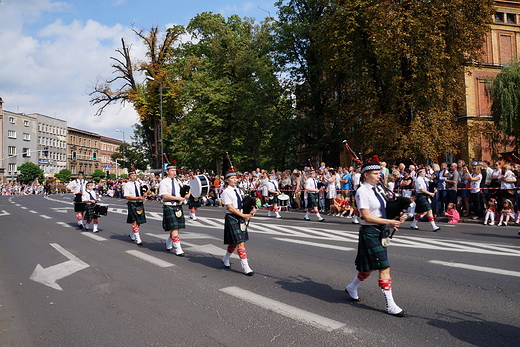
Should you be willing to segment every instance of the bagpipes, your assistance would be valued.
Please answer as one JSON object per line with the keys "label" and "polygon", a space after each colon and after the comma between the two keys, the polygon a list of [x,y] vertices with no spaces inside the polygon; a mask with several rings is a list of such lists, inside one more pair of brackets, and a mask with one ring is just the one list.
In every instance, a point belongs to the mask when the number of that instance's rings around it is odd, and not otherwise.
{"label": "bagpipes", "polygon": [[[410,198],[401,195],[393,192],[389,190],[381,179],[380,180],[377,185],[380,189],[378,190],[386,201],[386,215],[388,219],[394,219],[401,216],[408,208],[412,202]],[[352,149],[348,144],[347,140],[344,140],[343,143],[354,161],[361,165],[364,164],[360,158]],[[379,163],[379,157],[375,154],[373,158],[375,162]],[[390,235],[390,239],[392,237],[395,231]]]}
{"label": "bagpipes", "polygon": [[[256,207],[257,201],[256,192],[252,192],[248,193],[245,192],[241,189],[244,193],[244,197],[242,199],[242,209],[244,214],[250,214]],[[223,171],[224,175],[227,171],[236,171],[236,168],[232,164],[229,154],[226,152],[223,162]]]}

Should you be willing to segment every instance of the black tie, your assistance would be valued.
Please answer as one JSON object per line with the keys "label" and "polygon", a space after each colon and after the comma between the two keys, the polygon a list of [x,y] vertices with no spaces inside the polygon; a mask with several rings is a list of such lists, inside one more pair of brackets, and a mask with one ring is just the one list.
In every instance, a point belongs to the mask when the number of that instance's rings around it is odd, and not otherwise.
{"label": "black tie", "polygon": [[92,195],[91,192],[88,192],[90,196],[91,201],[92,200],[95,200]]}
{"label": "black tie", "polygon": [[378,199],[381,206],[382,218],[386,219],[386,210],[383,198],[381,197],[377,191],[375,186],[372,188],[377,198]]}
{"label": "black tie", "polygon": [[239,210],[243,208],[242,200],[237,190],[238,189],[234,189],[237,199],[238,208]]}
{"label": "black tie", "polygon": [[135,181],[134,180],[135,193],[136,197],[137,197],[141,196],[139,194],[139,190],[137,186]]}
{"label": "black tie", "polygon": [[175,187],[174,180],[172,177],[171,181],[172,187],[172,194],[170,195],[175,196]]}

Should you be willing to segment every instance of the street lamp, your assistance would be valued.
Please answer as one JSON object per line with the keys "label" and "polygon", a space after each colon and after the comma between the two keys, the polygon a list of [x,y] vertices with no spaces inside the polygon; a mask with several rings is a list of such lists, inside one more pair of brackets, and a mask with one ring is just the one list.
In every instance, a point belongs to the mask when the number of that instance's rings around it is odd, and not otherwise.
{"label": "street lamp", "polygon": [[117,129],[114,130],[117,132],[119,132],[123,133],[123,143],[125,143],[125,136],[124,131]]}
{"label": "street lamp", "polygon": [[163,141],[163,105],[162,107],[163,101],[162,102],[163,95],[162,86],[162,82],[159,81],[150,76],[146,76],[146,79],[150,81],[154,81],[158,83],[159,83],[160,103],[160,144],[161,170],[161,177],[164,177],[164,157],[163,152],[164,154]]}

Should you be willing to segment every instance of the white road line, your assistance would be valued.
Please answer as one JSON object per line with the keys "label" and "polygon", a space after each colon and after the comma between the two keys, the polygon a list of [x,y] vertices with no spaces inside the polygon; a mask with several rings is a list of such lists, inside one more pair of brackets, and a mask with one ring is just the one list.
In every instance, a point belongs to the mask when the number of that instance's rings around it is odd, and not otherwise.
{"label": "white road line", "polygon": [[55,223],[64,227],[71,227],[70,225],[64,222],[57,222]]}
{"label": "white road line", "polygon": [[129,250],[125,252],[136,257],[140,259],[148,262],[154,265],[156,265],[163,268],[168,267],[175,266],[174,264],[164,261],[163,260],[149,255],[140,251],[134,250]]}
{"label": "white road line", "polygon": [[39,212],[32,210],[31,210],[28,212],[35,214]]}
{"label": "white road line", "polygon": [[40,217],[47,219],[52,219],[52,217],[45,215],[40,215]]}
{"label": "white road line", "polygon": [[223,292],[266,309],[284,316],[329,332],[340,329],[344,332],[349,333],[355,332],[343,323],[336,321],[327,318],[277,301],[258,295],[254,293],[235,286],[219,289]]}
{"label": "white road line", "polygon": [[456,263],[447,262],[434,260],[429,260],[430,263],[442,265],[450,267],[460,268],[477,271],[498,274],[505,275],[509,276],[520,277],[520,272],[498,269],[494,268],[477,266],[468,264]]}
{"label": "white road line", "polygon": [[27,209],[27,207],[21,206],[23,207],[19,207],[22,209]]}
{"label": "white road line", "polygon": [[288,239],[275,237],[273,239],[287,242],[299,244],[312,246],[315,247],[319,247],[344,251],[352,251],[356,249],[354,248],[344,247],[335,245],[321,244],[316,242],[302,241],[304,240]]}
{"label": "white road line", "polygon": [[10,215],[10,213],[4,210],[2,210],[0,214],[0,216]]}
{"label": "white road line", "polygon": [[151,219],[160,220],[162,220],[162,213],[152,212],[147,212],[147,217]]}
{"label": "white road line", "polygon": [[88,237],[93,239],[97,241],[106,241],[107,239],[96,234],[92,232],[81,232],[81,234]]}

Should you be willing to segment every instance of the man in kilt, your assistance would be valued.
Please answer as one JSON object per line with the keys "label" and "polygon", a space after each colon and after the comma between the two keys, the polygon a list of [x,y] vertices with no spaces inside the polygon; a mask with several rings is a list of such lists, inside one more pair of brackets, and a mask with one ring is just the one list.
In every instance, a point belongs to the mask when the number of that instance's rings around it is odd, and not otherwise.
{"label": "man in kilt", "polygon": [[127,207],[128,211],[127,218],[127,223],[132,223],[132,231],[129,235],[130,239],[138,245],[142,245],[142,241],[140,237],[140,225],[146,222],[146,218],[144,206],[144,201],[146,201],[146,192],[144,195],[141,188],[141,183],[137,181],[137,175],[136,171],[133,167],[129,174],[129,181],[123,185],[123,193],[127,201]]}
{"label": "man in kilt", "polygon": [[411,229],[420,230],[417,226],[417,222],[426,214],[428,214],[428,220],[432,227],[433,233],[441,229],[435,223],[432,209],[430,201],[430,197],[434,197],[436,191],[431,193],[428,188],[428,181],[426,177],[426,172],[424,168],[420,168],[418,172],[418,176],[415,183],[416,191],[416,205],[414,219],[411,225]]}
{"label": "man in kilt", "polygon": [[276,218],[282,218],[280,214],[279,213],[278,205],[279,201],[278,200],[278,196],[280,193],[279,189],[278,184],[274,176],[274,174],[270,174],[269,177],[269,181],[267,182],[268,196],[268,202],[270,206],[268,212],[268,217],[272,216],[271,215],[271,211],[274,211],[275,213]]}
{"label": "man in kilt", "polygon": [[82,200],[85,204],[84,220],[87,222],[84,226],[85,230],[89,230],[90,223],[93,221],[93,232],[96,233],[98,232],[98,216],[95,211],[96,202],[99,201],[98,194],[93,190],[94,185],[92,181],[89,181],[86,185],[84,192],[82,194]]}
{"label": "man in kilt", "polygon": [[159,189],[159,194],[163,200],[163,230],[171,232],[166,242],[166,249],[169,251],[174,251],[176,256],[184,257],[185,255],[181,247],[179,235],[179,230],[185,228],[185,219],[182,208],[182,204],[189,198],[190,194],[188,192],[185,196],[181,196],[181,190],[182,184],[176,177],[176,166],[172,164],[168,164],[166,168],[167,177],[160,182]]}
{"label": "man in kilt", "polygon": [[316,177],[316,172],[311,170],[310,177],[306,181],[305,185],[305,189],[308,197],[307,200],[307,211],[304,217],[305,221],[310,221],[310,213],[313,211],[318,218],[319,222],[323,222],[325,220],[320,214],[318,208],[318,201],[319,203],[318,194],[319,190],[318,187],[318,183]]}
{"label": "man in kilt", "polygon": [[242,203],[243,197],[240,189],[236,187],[237,179],[237,175],[235,171],[227,171],[225,174],[225,181],[227,186],[222,193],[222,200],[228,211],[225,216],[224,233],[224,244],[228,245],[226,255],[222,258],[222,262],[226,268],[230,268],[230,258],[236,248],[239,256],[244,274],[248,276],[255,275],[249,266],[245,247],[245,243],[248,239],[247,225],[246,220],[250,220],[256,210],[254,208],[250,213],[244,214],[242,208]]}
{"label": "man in kilt", "polygon": [[78,227],[82,228],[84,227],[83,220],[83,215],[85,211],[86,204],[82,200],[82,195],[85,190],[86,181],[84,178],[84,172],[79,170],[77,179],[70,182],[67,186],[67,190],[75,195],[74,200],[74,211],[76,214],[76,216]]}
{"label": "man in kilt", "polygon": [[386,219],[386,203],[384,199],[376,189],[376,186],[379,182],[381,166],[376,162],[368,162],[363,165],[361,172],[361,178],[362,184],[356,192],[356,202],[361,214],[362,218],[359,234],[358,250],[355,262],[358,273],[352,282],[344,289],[354,301],[359,301],[358,290],[359,285],[375,270],[379,270],[379,278],[378,283],[384,295],[386,303],[386,312],[391,315],[401,317],[405,316],[404,311],[394,303],[392,292],[392,280],[390,274],[390,267],[387,254],[387,248],[381,244],[381,237],[387,237],[389,233],[388,226],[397,229],[407,216],[403,215],[400,220],[396,220]]}

